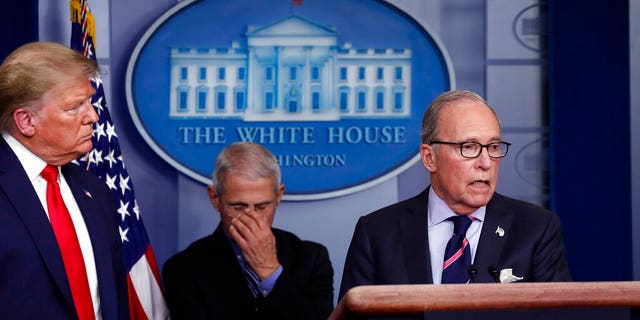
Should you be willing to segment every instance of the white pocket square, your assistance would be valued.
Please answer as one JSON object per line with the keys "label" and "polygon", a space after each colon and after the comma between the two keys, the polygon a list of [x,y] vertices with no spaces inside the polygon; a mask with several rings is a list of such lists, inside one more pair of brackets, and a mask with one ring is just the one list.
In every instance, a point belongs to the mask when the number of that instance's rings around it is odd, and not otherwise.
{"label": "white pocket square", "polygon": [[512,270],[513,269],[510,268],[506,269],[501,269],[499,277],[500,283],[509,283],[521,280],[523,279],[523,277],[519,277],[515,275],[512,274]]}

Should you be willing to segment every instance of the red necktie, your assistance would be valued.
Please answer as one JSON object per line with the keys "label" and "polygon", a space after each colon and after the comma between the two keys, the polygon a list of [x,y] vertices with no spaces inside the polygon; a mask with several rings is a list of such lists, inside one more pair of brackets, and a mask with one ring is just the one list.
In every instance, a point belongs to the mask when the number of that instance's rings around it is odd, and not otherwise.
{"label": "red necktie", "polygon": [[63,201],[57,180],[58,168],[47,164],[41,175],[47,182],[46,198],[50,221],[59,246],[74,302],[80,320],[91,319],[95,319],[91,294],[88,282],[87,274],[80,246],[71,217]]}

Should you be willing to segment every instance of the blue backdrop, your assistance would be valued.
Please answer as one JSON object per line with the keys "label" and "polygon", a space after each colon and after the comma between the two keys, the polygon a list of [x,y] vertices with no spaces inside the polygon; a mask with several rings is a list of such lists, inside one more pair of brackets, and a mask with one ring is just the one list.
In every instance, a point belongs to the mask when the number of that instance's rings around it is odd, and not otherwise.
{"label": "blue backdrop", "polygon": [[[549,111],[551,208],[562,220],[569,262],[574,279],[578,281],[632,280],[632,207],[630,144],[629,25],[629,1],[585,1],[548,0],[548,50],[547,63],[548,87],[544,96],[548,99]],[[176,0],[111,0],[109,4],[110,18],[110,52],[101,52],[104,48],[98,48],[98,57],[109,56],[110,67],[107,71],[112,96],[109,101],[130,172],[150,237],[160,265],[171,255],[183,247],[180,231],[180,221],[191,212],[180,212],[180,204],[197,202],[204,214],[215,215],[207,201],[203,186],[182,176],[155,154],[139,135],[126,111],[124,81],[127,64],[133,48],[147,28],[161,15],[175,4]],[[0,12],[1,33],[0,46],[1,59],[20,44],[38,39],[38,31],[38,0],[10,1]],[[419,192],[414,186],[426,183],[424,169],[415,166],[399,177],[400,183],[389,192],[402,199]],[[342,236],[340,230],[352,230],[357,216],[368,212],[354,212],[352,218],[326,222],[324,216],[304,216],[310,222],[327,228],[318,232],[336,233],[336,241],[347,242],[350,234]],[[462,30],[441,30],[445,37],[463,37],[467,39],[482,37],[482,28],[455,24]],[[463,76],[459,86],[482,93],[484,73]],[[466,6],[471,9],[481,9],[486,2],[451,0],[446,6]],[[289,206],[304,215],[305,203],[294,203]],[[477,54],[471,55],[484,62],[481,47]],[[366,211],[368,205],[364,199],[359,205]],[[68,20],[61,18],[60,24],[69,24]],[[452,52],[460,48],[449,47]],[[204,225],[212,231],[214,226]],[[476,61],[456,60],[465,63]],[[194,189],[184,188],[185,183]]]}

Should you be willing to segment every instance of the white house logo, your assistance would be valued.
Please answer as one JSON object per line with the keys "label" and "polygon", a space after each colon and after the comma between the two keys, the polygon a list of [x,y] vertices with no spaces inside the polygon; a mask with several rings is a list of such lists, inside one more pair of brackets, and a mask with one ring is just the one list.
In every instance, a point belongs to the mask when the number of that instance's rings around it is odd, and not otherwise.
{"label": "white house logo", "polygon": [[431,99],[454,86],[452,70],[444,50],[426,28],[400,9],[383,2],[370,1],[308,0],[301,6],[292,7],[289,1],[183,1],[159,18],[138,43],[127,69],[127,98],[132,118],[145,141],[163,158],[184,174],[208,184],[215,156],[223,148],[234,141],[252,141],[262,144],[274,153],[281,166],[288,200],[305,200],[326,198],[358,191],[396,175],[417,160],[421,116]]}
{"label": "white house logo", "polygon": [[512,30],[519,43],[530,50],[538,52],[546,42],[546,23],[544,20],[546,16],[546,5],[534,4],[523,8],[516,16],[512,25]]}
{"label": "white house logo", "polygon": [[534,186],[542,188],[547,184],[548,167],[545,156],[548,151],[548,140],[546,137],[542,139],[532,141],[519,150],[515,157],[515,168],[517,173],[523,181]]}

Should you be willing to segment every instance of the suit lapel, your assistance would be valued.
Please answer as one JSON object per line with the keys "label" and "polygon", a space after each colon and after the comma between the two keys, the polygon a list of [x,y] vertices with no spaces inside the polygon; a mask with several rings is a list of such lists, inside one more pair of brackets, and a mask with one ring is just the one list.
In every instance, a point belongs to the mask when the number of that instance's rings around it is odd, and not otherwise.
{"label": "suit lapel", "polygon": [[485,217],[475,257],[474,263],[478,270],[478,282],[495,282],[489,272],[489,266],[493,265],[499,268],[499,260],[504,246],[509,236],[509,232],[511,228],[513,215],[508,215],[504,208],[500,205],[501,201],[501,196],[495,193],[491,201],[487,204]]}
{"label": "suit lapel", "polygon": [[70,290],[61,256],[56,239],[45,211],[27,175],[19,161],[4,139],[0,137],[0,187],[3,191],[15,209],[15,212],[23,222],[27,231],[30,235],[48,271],[70,307],[75,310]]}
{"label": "suit lapel", "polygon": [[402,247],[405,267],[407,271],[408,280],[410,284],[429,284],[433,283],[429,255],[429,250],[427,228],[427,189],[408,201],[400,219],[400,236],[402,240]]}

